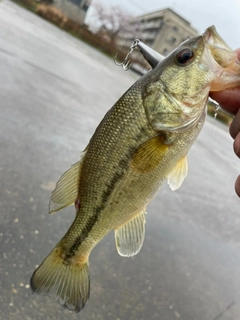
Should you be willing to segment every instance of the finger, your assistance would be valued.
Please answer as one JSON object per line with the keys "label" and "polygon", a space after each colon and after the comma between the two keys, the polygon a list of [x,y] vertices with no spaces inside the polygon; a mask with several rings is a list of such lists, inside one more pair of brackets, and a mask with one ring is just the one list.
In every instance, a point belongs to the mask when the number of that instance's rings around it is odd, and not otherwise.
{"label": "finger", "polygon": [[240,198],[240,174],[236,180],[235,185],[235,189],[236,193]]}
{"label": "finger", "polygon": [[234,141],[233,148],[236,155],[240,158],[240,133],[238,133]]}
{"label": "finger", "polygon": [[210,97],[219,103],[219,104],[225,111],[234,115],[235,115],[240,107],[240,87],[235,87],[237,88],[227,89],[223,91],[216,92],[212,92],[210,93]]}
{"label": "finger", "polygon": [[240,109],[237,113],[230,126],[229,132],[233,139],[235,139],[240,131]]}

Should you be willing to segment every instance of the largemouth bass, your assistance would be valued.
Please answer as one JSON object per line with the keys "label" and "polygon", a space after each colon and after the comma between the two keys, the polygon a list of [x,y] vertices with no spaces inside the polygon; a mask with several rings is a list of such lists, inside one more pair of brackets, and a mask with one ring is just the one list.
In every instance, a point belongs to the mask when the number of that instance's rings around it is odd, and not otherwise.
{"label": "largemouth bass", "polygon": [[154,197],[162,183],[167,180],[172,190],[179,188],[187,174],[187,153],[203,127],[206,111],[206,104],[210,91],[216,91],[240,85],[240,65],[235,52],[230,49],[217,33],[214,27],[210,27],[202,35],[186,40],[152,70],[143,76],[125,93],[107,113],[97,128],[88,145],[82,154],[80,161],[75,164],[60,178],[52,195],[50,203],[50,213],[54,212],[75,203],[76,217],[68,231],[33,274],[30,282],[33,292],[54,297],[61,305],[72,311],[78,312],[83,308],[89,297],[90,285],[88,264],[90,252],[102,238],[114,229],[117,250],[120,255],[128,257],[138,253],[144,241],[145,229],[145,214],[147,205]]}

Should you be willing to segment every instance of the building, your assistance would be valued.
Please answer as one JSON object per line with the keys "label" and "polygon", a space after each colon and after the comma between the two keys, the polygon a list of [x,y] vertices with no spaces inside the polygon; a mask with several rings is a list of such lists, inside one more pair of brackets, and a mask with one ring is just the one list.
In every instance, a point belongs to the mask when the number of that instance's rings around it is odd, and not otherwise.
{"label": "building", "polygon": [[133,19],[130,24],[131,27],[126,30],[122,32],[118,40],[118,46],[121,51],[128,51],[129,48],[134,40],[137,38],[156,51],[165,56],[169,53],[175,48],[182,42],[188,38],[198,35],[198,33],[195,29],[191,27],[190,23],[171,9],[167,8],[162,10],[157,11],[139,16]]}
{"label": "building", "polygon": [[88,9],[89,7],[89,0],[53,0],[53,4],[64,14],[70,19],[82,25],[84,24],[85,17]]}

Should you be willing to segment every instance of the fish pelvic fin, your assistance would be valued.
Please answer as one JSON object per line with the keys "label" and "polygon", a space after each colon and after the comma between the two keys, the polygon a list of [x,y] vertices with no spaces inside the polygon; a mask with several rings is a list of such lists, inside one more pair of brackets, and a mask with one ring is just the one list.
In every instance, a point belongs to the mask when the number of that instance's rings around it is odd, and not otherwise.
{"label": "fish pelvic fin", "polygon": [[33,293],[50,296],[60,303],[62,306],[70,311],[79,312],[83,309],[89,297],[90,291],[90,281],[88,267],[88,258],[80,261],[74,260],[74,257],[68,258],[59,247],[55,247],[41,264],[35,271],[30,279],[30,283]]}
{"label": "fish pelvic fin", "polygon": [[126,257],[130,257],[136,255],[140,250],[143,244],[145,236],[145,209],[144,211],[137,215],[132,219],[125,224],[115,230],[115,237],[116,247],[119,254],[120,255]]}
{"label": "fish pelvic fin", "polygon": [[186,155],[180,159],[168,177],[168,183],[170,187],[172,190],[173,191],[177,190],[182,184],[184,180],[187,175],[188,171],[188,164],[187,157]]}
{"label": "fish pelvic fin", "polygon": [[60,210],[75,203],[76,199],[77,199],[79,183],[80,175],[82,165],[82,161],[85,154],[85,152],[83,152],[80,160],[74,164],[62,175],[58,181],[54,190],[52,193],[50,200],[49,207],[49,212],[50,214]]}

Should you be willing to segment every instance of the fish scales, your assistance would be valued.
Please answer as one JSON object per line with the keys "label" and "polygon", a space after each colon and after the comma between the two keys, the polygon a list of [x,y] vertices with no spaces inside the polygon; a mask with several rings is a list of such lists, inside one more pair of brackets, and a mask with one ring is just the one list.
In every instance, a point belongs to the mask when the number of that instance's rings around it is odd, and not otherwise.
{"label": "fish scales", "polygon": [[166,180],[173,191],[179,188],[187,174],[187,153],[203,126],[206,114],[206,104],[210,90],[217,91],[240,85],[240,64],[235,54],[218,35],[214,27],[210,27],[201,36],[188,39],[158,64],[154,63],[154,69],[138,80],[118,101],[106,114],[93,135],[79,162],[73,165],[59,180],[52,194],[50,204],[50,213],[55,212],[75,202],[76,218],[64,236],[35,271],[30,281],[33,292],[54,297],[61,305],[72,311],[79,312],[85,305],[89,297],[90,285],[88,262],[91,251],[106,234],[114,229],[117,252],[121,255],[127,257],[137,254],[142,246],[145,234],[145,213],[147,204],[152,200],[162,183]]}
{"label": "fish scales", "polygon": [[[81,203],[81,207],[76,219],[72,227],[74,236],[71,235],[72,240],[65,239],[67,244],[71,246],[75,241],[75,234],[79,234],[79,220],[81,220],[81,226],[84,231],[88,224],[88,231],[93,228],[94,223],[101,221],[101,214],[106,211],[106,203],[111,202],[115,188],[119,189],[119,185],[126,176],[128,166],[134,153],[140,144],[144,142],[156,133],[148,124],[141,100],[141,83],[135,86],[134,90],[129,91],[120,99],[106,116],[98,127],[89,144],[87,152],[84,158],[81,173],[81,177],[79,187],[79,196]],[[106,228],[112,228],[117,226],[113,211],[108,218]],[[107,232],[99,227],[97,232],[101,238],[103,233]],[[128,108],[129,103],[134,107]],[[125,208],[122,220],[124,221]],[[94,233],[90,236],[94,237]]]}

